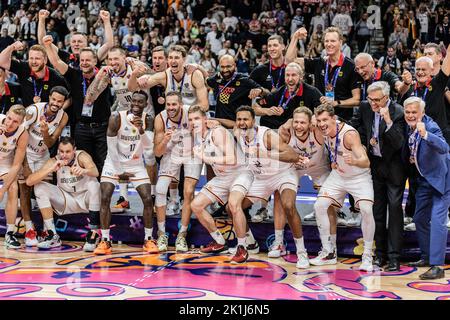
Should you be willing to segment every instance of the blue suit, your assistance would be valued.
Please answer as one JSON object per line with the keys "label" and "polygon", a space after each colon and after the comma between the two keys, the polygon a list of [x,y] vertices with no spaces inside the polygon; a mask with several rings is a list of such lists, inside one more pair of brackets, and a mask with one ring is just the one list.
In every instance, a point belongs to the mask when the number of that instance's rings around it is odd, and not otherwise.
{"label": "blue suit", "polygon": [[[421,258],[430,262],[430,265],[443,265],[445,261],[447,238],[447,221],[448,209],[450,205],[450,162],[449,147],[438,125],[429,117],[425,115],[423,119],[428,135],[426,140],[419,136],[417,144],[416,166],[418,173],[417,178],[416,207],[413,219],[416,225],[416,230],[421,251]],[[402,153],[405,163],[409,163],[410,151],[408,144],[408,128],[406,128],[405,133],[406,138]]]}

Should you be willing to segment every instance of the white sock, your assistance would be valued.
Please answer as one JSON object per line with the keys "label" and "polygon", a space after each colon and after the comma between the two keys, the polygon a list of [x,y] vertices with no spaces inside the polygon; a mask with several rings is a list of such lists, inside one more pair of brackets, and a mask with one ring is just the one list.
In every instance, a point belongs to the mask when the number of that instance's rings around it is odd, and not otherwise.
{"label": "white sock", "polygon": [[179,232],[179,233],[186,232],[187,232],[188,228],[187,226],[181,225]]}
{"label": "white sock", "polygon": [[244,246],[245,249],[246,245],[246,238],[237,238],[238,240],[238,245],[237,243],[238,247],[240,245]]}
{"label": "white sock", "polygon": [[155,195],[156,193],[156,186],[152,184],[151,187],[151,195]]}
{"label": "white sock", "polygon": [[337,246],[336,244],[337,234],[331,234],[330,237],[331,243],[333,248],[336,248]]}
{"label": "white sock", "polygon": [[178,199],[178,188],[174,189],[170,189],[169,192],[170,196],[169,197],[169,201],[172,202],[176,202]]}
{"label": "white sock", "polygon": [[274,242],[279,243],[283,243],[284,239],[284,229],[280,230],[275,230],[275,238]]}
{"label": "white sock", "polygon": [[152,235],[153,233],[153,228],[144,228],[145,236],[145,240],[150,240],[154,237]]}
{"label": "white sock", "polygon": [[32,229],[33,229],[33,224],[31,220],[29,221],[25,221],[25,225],[26,231],[28,231]]}
{"label": "white sock", "polygon": [[7,224],[7,232],[6,230],[7,234],[9,232],[14,232],[15,226],[15,224]]}
{"label": "white sock", "polygon": [[44,224],[47,230],[51,230],[52,231],[55,233],[56,233],[56,229],[55,227],[53,218],[49,219],[44,220]]}
{"label": "white sock", "polygon": [[306,250],[304,244],[304,238],[302,237],[300,238],[294,238],[294,240],[296,247],[296,251],[297,253],[301,252],[305,252]]}
{"label": "white sock", "polygon": [[119,183],[120,192],[120,196],[121,196],[126,200],[128,200],[128,183]]}
{"label": "white sock", "polygon": [[251,229],[249,229],[246,233],[247,242],[248,244],[252,244],[256,242],[256,241],[252,233]]}
{"label": "white sock", "polygon": [[217,230],[215,231],[210,233],[211,237],[219,244],[223,245],[225,244],[225,240],[223,236],[219,230]]}
{"label": "white sock", "polygon": [[320,236],[320,237],[323,249],[327,251],[329,254],[332,251],[330,239],[330,235],[329,234],[323,235]]}
{"label": "white sock", "polygon": [[161,222],[157,222],[158,228],[159,231],[164,233],[166,232],[165,229],[165,221]]}
{"label": "white sock", "polygon": [[101,229],[101,235],[102,239],[110,240],[110,229]]}
{"label": "white sock", "polygon": [[373,242],[374,241],[364,241],[364,254],[372,254]]}

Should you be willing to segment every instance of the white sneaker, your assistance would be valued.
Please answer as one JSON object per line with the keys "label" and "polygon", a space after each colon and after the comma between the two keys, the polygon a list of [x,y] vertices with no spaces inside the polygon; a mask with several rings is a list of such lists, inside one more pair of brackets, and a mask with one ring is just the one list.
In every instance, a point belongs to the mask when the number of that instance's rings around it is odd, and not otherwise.
{"label": "white sneaker", "polygon": [[265,207],[258,209],[256,213],[251,217],[251,221],[255,223],[260,223],[267,219],[269,214],[268,213],[268,209]]}
{"label": "white sneaker", "polygon": [[372,272],[374,268],[373,267],[372,259],[373,259],[371,254],[367,254],[365,252],[362,256],[362,262],[359,268],[359,270],[368,272]]}
{"label": "white sneaker", "polygon": [[85,243],[83,247],[83,251],[88,252],[94,252],[95,249],[100,240],[100,237],[98,233],[90,229],[86,236]]}
{"label": "white sneaker", "polygon": [[168,203],[166,210],[166,216],[172,216],[178,214],[179,214],[180,209],[180,205],[178,201],[172,201]]}
{"label": "white sneaker", "polygon": [[337,258],[335,248],[332,253],[331,251],[330,253],[328,252],[324,249],[322,249],[317,257],[310,260],[308,261],[313,265],[317,266],[328,265],[337,264]]}
{"label": "white sneaker", "polygon": [[404,225],[407,225],[413,222],[413,221],[412,217],[404,217]]}
{"label": "white sneaker", "polygon": [[168,247],[168,238],[166,234],[167,233],[165,233],[158,231],[158,235],[157,244],[158,250],[161,252],[167,251]]}
{"label": "white sneaker", "polygon": [[[249,254],[258,254],[260,249],[259,245],[256,241],[252,244],[246,245],[246,249]],[[237,250],[237,245],[236,247],[232,247],[228,248],[228,253],[232,254],[233,255],[235,254]]]}
{"label": "white sneaker", "polygon": [[304,221],[314,221],[316,220],[315,213],[314,211],[306,215],[303,218]]}
{"label": "white sneaker", "polygon": [[416,231],[416,227],[414,222],[413,222],[409,224],[404,227],[404,230],[407,231]]}
{"label": "white sneaker", "polygon": [[25,234],[25,243],[26,247],[34,247],[38,245],[37,234],[35,230],[33,229],[29,229]]}
{"label": "white sneaker", "polygon": [[310,267],[310,265],[307,252],[305,251],[300,251],[302,252],[297,252],[297,259],[296,268],[301,269],[305,269]]}
{"label": "white sneaker", "polygon": [[7,249],[19,249],[21,248],[21,244],[20,243],[12,231],[8,232],[5,235],[4,243]]}
{"label": "white sneaker", "polygon": [[48,230],[47,233],[48,234],[43,241],[39,242],[37,246],[38,248],[43,249],[48,249],[52,248],[59,247],[62,245],[59,235],[50,230]]}
{"label": "white sneaker", "polygon": [[189,250],[188,245],[186,239],[186,234],[184,231],[182,234],[180,233],[177,238],[176,241],[175,245],[177,253],[178,252],[186,252]]}
{"label": "white sneaker", "polygon": [[347,221],[347,226],[360,226],[361,224],[361,214],[357,213],[353,214],[352,215]]}
{"label": "white sneaker", "polygon": [[287,254],[286,247],[281,243],[274,242],[270,248],[269,247],[268,257],[271,258],[278,258]]}

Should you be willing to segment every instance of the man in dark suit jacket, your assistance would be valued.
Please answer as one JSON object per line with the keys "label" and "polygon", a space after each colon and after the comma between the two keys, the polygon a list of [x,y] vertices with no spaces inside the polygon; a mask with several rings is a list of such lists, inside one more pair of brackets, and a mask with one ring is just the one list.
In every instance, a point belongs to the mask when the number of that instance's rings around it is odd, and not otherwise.
{"label": "man in dark suit jacket", "polygon": [[416,182],[417,186],[416,197],[416,207],[413,219],[416,225],[416,231],[421,252],[421,260],[409,264],[411,266],[418,267],[431,266],[428,271],[420,275],[420,279],[424,280],[445,278],[445,271],[438,266],[444,265],[445,261],[447,238],[448,230],[446,225],[448,209],[450,205],[450,162],[449,147],[439,126],[430,117],[425,115],[425,102],[417,97],[409,97],[404,103],[405,120],[407,124],[404,134],[405,140],[402,151],[403,161],[416,169]]}
{"label": "man in dark suit jacket", "polygon": [[[361,102],[359,111],[352,120],[352,124],[359,132],[363,145],[366,147],[371,165],[374,193],[374,202],[373,211],[376,227],[374,240],[376,244],[376,256],[374,264],[382,267],[389,261],[386,271],[400,271],[399,257],[401,252],[403,229],[403,217],[402,202],[406,179],[406,174],[401,156],[401,152],[404,141],[404,133],[405,124],[402,107],[390,99],[390,85],[384,81],[378,81],[371,84],[367,90],[367,101]],[[389,209],[389,222],[386,229],[387,209]]]}

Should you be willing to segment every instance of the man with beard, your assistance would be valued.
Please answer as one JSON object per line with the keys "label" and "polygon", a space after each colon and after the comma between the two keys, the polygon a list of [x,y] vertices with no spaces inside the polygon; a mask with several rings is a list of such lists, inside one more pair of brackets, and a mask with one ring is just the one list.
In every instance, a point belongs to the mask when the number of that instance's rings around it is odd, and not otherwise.
{"label": "man with beard", "polygon": [[128,90],[133,91],[140,89],[147,89],[159,85],[164,86],[166,95],[169,92],[176,91],[180,92],[182,99],[182,103],[189,106],[195,104],[200,105],[206,112],[209,108],[208,95],[203,74],[200,70],[196,70],[189,74],[185,61],[186,59],[186,51],[182,46],[176,45],[169,48],[168,61],[169,68],[163,72],[159,72],[153,75],[144,75],[140,77],[137,73],[131,76],[128,82]]}
{"label": "man with beard", "polygon": [[[165,100],[166,109],[156,116],[154,134],[155,132],[154,147],[155,156],[162,157],[160,164],[158,179],[156,187],[156,197],[155,204],[158,226],[158,238],[157,243],[159,252],[167,251],[168,239],[165,233],[166,208],[167,200],[166,196],[170,183],[174,180],[178,182],[181,168],[183,165],[185,179],[183,188],[184,196],[181,218],[181,226],[175,244],[177,252],[184,252],[188,251],[188,245],[186,239],[189,224],[191,216],[191,202],[193,198],[196,185],[201,174],[202,163],[192,157],[192,136],[188,126],[188,115],[189,105],[183,105],[181,94],[177,91],[167,92]],[[200,107],[205,111],[203,106]]]}
{"label": "man with beard", "polygon": [[412,76],[410,72],[406,70],[403,72],[402,77],[403,81],[400,81],[398,76],[394,73],[390,71],[383,70],[375,67],[375,63],[371,55],[367,53],[360,53],[354,58],[355,64],[355,71],[360,75],[361,97],[361,101],[367,100],[367,89],[369,85],[377,81],[384,81],[388,83],[390,87],[390,94],[392,99],[397,92],[401,97],[408,89],[412,82]]}
{"label": "man with beard", "polygon": [[[119,47],[114,47],[108,53],[108,65],[100,69],[91,85],[88,87],[84,101],[82,115],[88,117],[93,111],[94,107],[94,103],[97,99],[105,90],[109,85],[113,88],[116,98],[117,110],[121,111],[125,110],[129,110],[133,92],[128,89],[128,82],[134,72],[139,75],[145,72],[149,72],[148,66],[144,63],[132,58],[127,58],[125,50]],[[144,154],[146,157],[146,165],[149,167],[150,177],[152,184],[152,194],[154,194],[154,186],[156,183],[156,161],[153,152],[153,146],[149,145],[146,149]],[[119,182],[120,190],[120,196],[113,208],[122,212],[125,209],[130,209],[130,204],[128,200],[128,190],[126,182]],[[154,119],[154,112],[151,99],[148,99],[145,111]],[[145,131],[149,136],[150,141],[153,141],[153,131]],[[150,91],[144,90],[148,96]]]}
{"label": "man with beard", "polygon": [[373,191],[372,179],[370,171],[370,163],[366,152],[362,146],[358,132],[352,127],[336,119],[333,106],[329,104],[322,104],[315,109],[317,125],[325,138],[325,144],[328,150],[332,171],[321,188],[314,206],[320,237],[322,244],[322,249],[318,256],[310,261],[313,265],[337,264],[336,249],[331,242],[330,229],[330,222],[327,212],[330,206],[341,207],[347,193],[352,194],[356,201],[354,206],[359,207],[362,218],[361,226],[364,242],[364,251],[359,269],[369,272],[373,271],[372,258],[372,250],[375,226],[372,210],[374,196]]}
{"label": "man with beard", "polygon": [[17,176],[24,160],[28,138],[28,133],[23,125],[23,121],[26,114],[25,108],[21,105],[13,105],[9,110],[6,115],[0,115],[0,131],[1,129],[0,142],[1,147],[0,150],[0,179],[2,182],[2,186],[0,189],[0,202],[2,202],[5,193],[8,192],[7,201],[5,207],[6,223],[5,246],[9,249],[17,249],[21,247],[20,243],[14,235],[15,223],[17,215],[18,192],[17,181]]}
{"label": "man with beard", "polygon": [[[197,106],[192,106],[188,112],[188,116],[190,128],[194,137],[194,145],[193,152],[195,156],[201,161],[211,165],[216,176],[206,184],[196,196],[191,203],[191,207],[197,218],[208,231],[214,240],[201,250],[202,253],[219,253],[228,250],[224,237],[218,229],[212,217],[206,209],[207,206],[217,201],[223,205],[228,202],[228,207],[231,213],[233,223],[233,227],[237,237],[239,245],[245,245],[246,231],[246,222],[244,213],[242,209],[242,202],[248,191],[253,180],[253,175],[251,171],[246,168],[244,157],[242,150],[236,143],[232,134],[222,126],[217,126],[213,128],[207,128],[207,118],[206,113]],[[234,257],[231,262],[234,263]]]}
{"label": "man with beard", "polygon": [[[22,94],[22,101],[24,106],[26,107],[34,103],[48,102],[50,90],[56,86],[68,87],[63,77],[55,70],[47,66],[47,56],[46,51],[41,45],[35,45],[30,48],[28,54],[28,62],[22,61],[12,60],[11,56],[13,52],[22,50],[23,45],[19,40],[14,43],[0,53],[0,67],[18,75],[18,81],[21,86]],[[67,102],[65,106],[69,104]]]}
{"label": "man with beard", "polygon": [[[68,121],[68,116],[63,109],[63,105],[69,96],[69,92],[64,87],[56,86],[51,89],[49,103],[43,102],[34,104],[28,107],[25,122],[25,127],[29,133],[29,137],[26,154],[26,159],[23,166],[23,175],[25,179],[32,173],[42,168],[50,157],[49,147],[50,149],[59,138]],[[24,178],[19,181],[21,211],[26,226],[25,242],[26,246],[36,246],[38,243],[36,237],[36,233],[33,228],[31,218],[31,205],[30,200],[31,192],[31,188],[25,184]],[[51,240],[55,234],[47,233],[44,240]],[[49,176],[47,179],[51,180],[53,176]]]}
{"label": "man with beard", "polygon": [[49,60],[58,72],[65,77],[66,81],[71,84],[72,102],[72,115],[71,120],[74,131],[73,137],[78,148],[85,151],[92,156],[97,169],[101,172],[107,154],[106,137],[107,122],[111,113],[109,100],[110,94],[108,90],[103,91],[94,102],[94,106],[90,117],[82,114],[83,106],[83,101],[89,87],[98,71],[96,67],[97,59],[95,52],[89,48],[84,48],[79,51],[79,68],[72,67],[66,63],[58,56],[54,46],[52,37],[48,35],[44,37],[42,41],[48,55]]}
{"label": "man with beard", "polygon": [[[37,201],[48,233],[53,233],[53,237],[49,237],[37,244],[38,248],[47,249],[58,247],[62,245],[61,241],[57,233],[53,219],[54,210],[58,215],[62,215],[78,213],[90,213],[89,226],[90,230],[86,236],[86,241],[83,247],[84,251],[90,252],[94,251],[96,243],[99,237],[97,230],[99,226],[100,192],[100,185],[97,179],[99,173],[89,154],[82,150],[76,150],[75,144],[73,139],[68,137],[63,137],[60,142],[58,148],[58,155],[54,158],[49,159],[41,169],[33,173],[27,178],[26,182],[29,187],[34,186]],[[57,181],[56,185],[43,181],[46,177],[56,171]]]}
{"label": "man with beard", "polygon": [[[80,57],[81,49],[89,48],[87,36],[84,33],[76,32],[71,35],[69,47],[70,52],[59,50],[57,46],[53,44],[52,47],[57,52],[60,59],[70,66],[76,68],[80,68]],[[105,59],[108,52],[114,45],[113,32],[110,19],[110,13],[107,11],[101,10],[99,16],[103,22],[105,33],[105,43],[98,49],[96,56],[98,63]],[[40,45],[44,45],[43,39],[46,34],[45,20],[50,16],[50,12],[46,10],[40,10],[38,15],[39,19],[38,26],[38,41]]]}
{"label": "man with beard", "polygon": [[111,220],[110,202],[114,190],[119,181],[129,181],[133,184],[141,199],[144,207],[143,211],[144,227],[145,236],[144,241],[143,250],[148,253],[152,253],[157,252],[156,244],[153,240],[153,221],[152,217],[153,207],[151,195],[151,185],[143,160],[143,149],[152,144],[146,132],[153,128],[153,121],[152,117],[144,112],[147,105],[148,95],[143,91],[137,91],[132,94],[132,100],[129,110],[114,112],[111,116],[109,121],[107,134],[108,152],[103,169],[100,182],[101,194],[100,220],[101,230],[101,241],[94,250],[94,254],[100,255],[111,254],[110,226]]}

